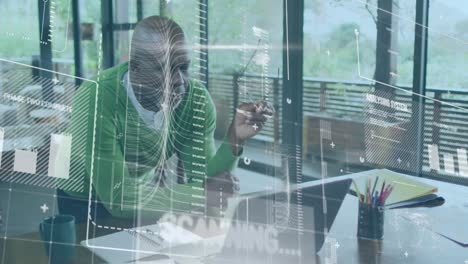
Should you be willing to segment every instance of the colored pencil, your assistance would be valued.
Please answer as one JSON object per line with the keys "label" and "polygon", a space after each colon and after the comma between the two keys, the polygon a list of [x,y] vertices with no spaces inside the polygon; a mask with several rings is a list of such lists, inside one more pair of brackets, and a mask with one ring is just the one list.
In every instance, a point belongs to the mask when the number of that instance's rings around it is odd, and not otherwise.
{"label": "colored pencil", "polygon": [[375,196],[374,206],[380,206],[379,197],[380,199],[379,192],[380,191],[376,191]]}
{"label": "colored pencil", "polygon": [[353,179],[353,184],[355,188],[356,192],[357,195],[360,202],[363,202],[363,200],[359,189],[355,181]]}
{"label": "colored pencil", "polygon": [[382,200],[384,200],[383,202],[385,205],[386,201],[390,195],[393,190],[394,186],[392,185],[388,185],[386,189],[388,189],[385,192],[384,199]]}
{"label": "colored pencil", "polygon": [[390,196],[394,189],[394,186],[392,185],[387,194],[387,198]]}
{"label": "colored pencil", "polygon": [[383,196],[385,187],[385,180],[384,180],[381,188],[379,200],[379,204],[382,205]]}
{"label": "colored pencil", "polygon": [[367,203],[367,196],[368,182],[366,181],[365,191],[363,199],[364,204],[365,203]]}
{"label": "colored pencil", "polygon": [[377,175],[376,180],[374,183],[372,190],[372,194],[370,195],[374,196],[376,187],[379,179],[379,175],[378,177]]}
{"label": "colored pencil", "polygon": [[371,182],[369,177],[367,182],[366,189],[366,203],[369,204],[370,204],[371,196],[370,198],[370,194]]}

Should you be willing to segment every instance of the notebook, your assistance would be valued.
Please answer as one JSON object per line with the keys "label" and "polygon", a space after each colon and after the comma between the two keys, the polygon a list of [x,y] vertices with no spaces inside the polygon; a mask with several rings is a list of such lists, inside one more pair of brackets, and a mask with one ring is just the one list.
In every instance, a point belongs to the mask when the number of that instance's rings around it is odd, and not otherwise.
{"label": "notebook", "polygon": [[[386,185],[390,184],[394,186],[394,188],[391,194],[386,201],[386,206],[393,205],[402,202],[434,193],[438,191],[437,187],[418,181],[416,177],[408,176],[385,169],[378,170],[374,170],[370,173],[353,179],[362,195],[366,187],[367,180],[371,179],[372,184],[378,177],[377,190],[381,187],[384,181]],[[352,185],[351,190],[355,196],[356,194],[355,185]]]}

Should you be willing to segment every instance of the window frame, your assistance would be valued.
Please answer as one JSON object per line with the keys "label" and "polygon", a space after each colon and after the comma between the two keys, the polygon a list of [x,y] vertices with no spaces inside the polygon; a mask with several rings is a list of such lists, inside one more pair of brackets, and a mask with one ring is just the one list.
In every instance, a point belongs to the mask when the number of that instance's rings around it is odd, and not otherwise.
{"label": "window frame", "polygon": [[[283,69],[282,102],[283,106],[282,119],[282,144],[288,146],[298,146],[294,149],[289,148],[291,156],[302,155],[303,91],[303,67],[304,53],[303,49],[289,49],[289,46],[296,45],[302,46],[304,39],[303,33],[304,19],[304,0],[291,1],[283,0]],[[426,91],[428,45],[429,7],[429,0],[416,0],[416,12],[413,69],[413,103],[418,105],[417,110],[413,111],[411,119],[416,125],[411,134],[417,144],[416,153],[420,153],[417,158],[417,176],[436,179],[449,182],[453,182],[464,185],[468,185],[468,180],[461,177],[448,177],[442,179],[423,172],[424,126],[424,107]],[[104,69],[114,66],[115,62],[113,31],[133,30],[137,23],[114,23],[113,0],[101,0],[101,12],[103,56],[102,65]],[[200,77],[208,87],[208,37],[208,0],[195,0],[198,2],[200,22],[199,28],[200,32],[199,41],[201,46],[200,59],[202,63],[200,69]],[[72,0],[72,6],[74,37],[74,50],[75,72],[76,77],[82,77],[82,60],[79,4],[77,0]],[[51,43],[40,44],[40,67],[52,70],[52,50]],[[45,29],[50,29],[50,2],[38,0],[39,25],[44,24]],[[292,181],[297,182],[297,177],[301,176],[302,160],[293,159],[289,165]],[[143,19],[143,12],[144,8],[142,0],[135,1],[138,21]],[[45,5],[45,11],[43,16],[42,11]],[[159,12],[164,14],[164,9]],[[43,94],[49,92],[44,90]],[[287,102],[291,100],[291,105]]]}

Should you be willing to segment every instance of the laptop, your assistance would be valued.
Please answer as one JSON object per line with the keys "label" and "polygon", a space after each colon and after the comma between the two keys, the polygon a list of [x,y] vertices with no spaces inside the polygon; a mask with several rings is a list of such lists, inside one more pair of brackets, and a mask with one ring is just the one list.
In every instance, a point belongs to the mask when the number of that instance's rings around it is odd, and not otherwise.
{"label": "laptop", "polygon": [[316,258],[337,215],[343,201],[351,185],[351,178],[342,180],[328,180],[324,183],[316,181],[295,186],[290,193],[269,191],[254,193],[240,196],[233,210],[229,215],[230,224],[225,235],[204,239],[196,243],[177,246],[164,250],[160,253],[169,255],[179,263],[204,263],[208,264],[223,263],[315,263]]}
{"label": "laptop", "polygon": [[[289,193],[285,191],[263,191],[241,195],[233,200],[226,212],[223,233],[214,236],[204,237],[190,231],[180,228],[181,224],[165,222],[152,226],[140,227],[136,229],[153,230],[152,234],[161,234],[169,237],[155,243],[155,238],[149,234],[124,231],[82,242],[86,246],[95,245],[89,248],[106,261],[114,263],[136,262],[141,263],[173,263],[188,264],[203,263],[207,264],[222,263],[315,263],[315,258],[325,242],[326,236],[332,225],[351,184],[351,179],[340,180],[328,179],[324,181],[313,181],[291,187]],[[115,249],[119,248],[127,250],[108,250],[112,244]],[[136,247],[140,251],[135,253],[131,249]],[[135,240],[130,236],[136,234]],[[100,246],[105,244],[107,248]]]}

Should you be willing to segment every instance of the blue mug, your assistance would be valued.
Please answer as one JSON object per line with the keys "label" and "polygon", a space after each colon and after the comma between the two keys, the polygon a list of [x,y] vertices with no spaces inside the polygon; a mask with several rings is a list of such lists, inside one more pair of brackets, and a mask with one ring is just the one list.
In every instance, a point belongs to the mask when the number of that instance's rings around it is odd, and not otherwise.
{"label": "blue mug", "polygon": [[48,256],[51,264],[60,263],[66,263],[71,261],[75,254],[76,239],[75,220],[74,216],[70,215],[57,215],[44,219],[39,225],[39,229],[41,237],[45,245],[46,253]]}

